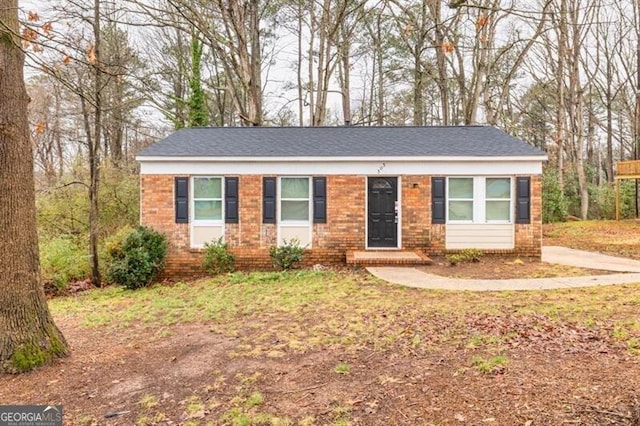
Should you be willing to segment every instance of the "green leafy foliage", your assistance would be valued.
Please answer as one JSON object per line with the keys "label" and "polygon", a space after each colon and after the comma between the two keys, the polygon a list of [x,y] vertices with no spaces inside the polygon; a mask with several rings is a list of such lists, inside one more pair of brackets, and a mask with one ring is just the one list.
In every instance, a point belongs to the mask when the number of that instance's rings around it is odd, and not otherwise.
{"label": "green leafy foliage", "polygon": [[108,253],[111,258],[111,263],[107,270],[107,280],[130,289],[135,289],[148,286],[157,276],[162,269],[168,246],[167,237],[160,233],[150,228],[139,226],[127,234],[124,238],[121,245],[114,244]]}
{"label": "green leafy foliage", "polygon": [[282,270],[288,270],[293,268],[297,264],[303,260],[304,252],[304,247],[301,246],[299,240],[294,238],[288,241],[284,240],[282,246],[271,246],[269,249],[269,254],[274,266]]}
{"label": "green leafy foliage", "polygon": [[[60,179],[56,187],[45,189],[38,191],[36,201],[37,207],[38,229],[41,239],[52,239],[62,235],[70,236],[78,240],[85,239],[89,232],[88,214],[89,210],[89,205],[86,186],[81,182],[88,179],[83,172],[72,172]],[[139,222],[139,179],[137,175],[131,172],[103,167],[100,188],[98,196],[100,208],[99,219],[99,237],[101,241],[114,234],[125,225],[134,226]]]}
{"label": "green leafy foliage", "polygon": [[[611,219],[615,219],[616,207],[616,192],[614,183],[606,183],[600,186],[594,185],[589,185],[589,190],[590,202],[588,214],[590,219],[604,220]],[[633,180],[622,180],[620,186],[620,214],[622,219],[635,218],[635,187]]]}
{"label": "green leafy foliage", "polygon": [[41,270],[46,287],[51,287],[57,291],[62,291],[66,289],[68,284],[73,281],[82,280],[88,277],[90,270],[90,265],[88,255],[84,248],[80,246],[69,237],[61,236],[50,240],[42,241],[40,245],[40,252]]}
{"label": "green leafy foliage", "polygon": [[542,217],[543,223],[562,222],[566,221],[568,214],[568,202],[564,195],[559,182],[558,176],[556,171],[548,167],[544,172],[542,180]]}
{"label": "green leafy foliage", "polygon": [[203,267],[205,271],[211,274],[216,275],[221,273],[232,272],[234,271],[234,266],[235,258],[229,250],[228,245],[222,241],[222,236],[217,241],[209,243],[205,243],[205,250],[203,258]]}
{"label": "green leafy foliage", "polygon": [[472,248],[464,249],[457,253],[451,254],[445,257],[448,262],[452,267],[460,263],[475,263],[480,261],[484,254],[481,250]]}

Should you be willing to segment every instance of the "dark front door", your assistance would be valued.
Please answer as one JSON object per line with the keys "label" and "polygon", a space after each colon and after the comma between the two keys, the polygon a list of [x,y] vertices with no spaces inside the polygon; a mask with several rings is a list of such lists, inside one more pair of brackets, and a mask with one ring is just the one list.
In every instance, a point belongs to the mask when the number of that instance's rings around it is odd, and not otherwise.
{"label": "dark front door", "polygon": [[368,177],[368,247],[398,247],[398,236],[397,187],[397,177]]}

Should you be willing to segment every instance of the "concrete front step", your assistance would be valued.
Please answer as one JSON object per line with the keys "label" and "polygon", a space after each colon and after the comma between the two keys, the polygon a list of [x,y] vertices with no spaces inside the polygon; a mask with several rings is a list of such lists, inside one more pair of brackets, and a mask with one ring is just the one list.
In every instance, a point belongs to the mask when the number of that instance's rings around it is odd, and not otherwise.
{"label": "concrete front step", "polygon": [[365,251],[348,251],[346,257],[347,264],[363,266],[380,266],[384,265],[388,266],[417,265],[427,265],[432,263],[432,260],[425,254],[419,251],[401,251],[379,250],[369,250]]}

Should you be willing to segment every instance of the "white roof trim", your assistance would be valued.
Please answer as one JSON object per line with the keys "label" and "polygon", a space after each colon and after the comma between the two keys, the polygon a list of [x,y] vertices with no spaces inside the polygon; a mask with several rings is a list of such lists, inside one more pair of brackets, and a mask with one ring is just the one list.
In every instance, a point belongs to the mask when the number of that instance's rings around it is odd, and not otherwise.
{"label": "white roof trim", "polygon": [[262,163],[271,162],[379,162],[486,162],[545,161],[549,158],[545,155],[539,156],[409,156],[387,157],[365,157],[361,156],[345,157],[314,157],[306,156],[284,157],[222,157],[200,156],[136,156],[136,161],[143,162],[209,162],[222,163],[239,162],[258,162]]}

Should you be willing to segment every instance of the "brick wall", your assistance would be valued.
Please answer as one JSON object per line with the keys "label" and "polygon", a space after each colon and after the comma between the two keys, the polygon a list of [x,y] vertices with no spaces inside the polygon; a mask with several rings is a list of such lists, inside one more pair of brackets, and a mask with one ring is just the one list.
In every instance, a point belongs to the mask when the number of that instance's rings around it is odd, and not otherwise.
{"label": "brick wall", "polygon": [[401,216],[402,222],[402,240],[403,248],[409,249],[428,250],[430,235],[431,209],[430,205],[431,201],[431,176],[412,176],[402,176],[401,192],[402,204]]}
{"label": "brick wall", "polygon": [[[327,224],[313,224],[312,247],[305,255],[305,265],[345,262],[346,252],[350,250],[363,250],[365,246],[366,206],[366,176],[327,176]],[[168,235],[170,244],[165,271],[166,277],[183,277],[201,273],[202,250],[190,248],[189,224],[176,224],[174,214],[174,175],[141,175],[141,223]],[[236,258],[236,268],[241,269],[271,269],[268,248],[277,241],[277,225],[262,223],[262,175],[244,175],[239,177],[240,219],[238,224],[225,224],[225,239]],[[429,253],[440,253],[444,251],[446,225],[431,225],[431,177],[423,175],[401,177],[402,215],[402,249],[420,250]],[[515,225],[515,237],[516,249],[504,252],[530,256],[539,256],[541,243],[541,176],[533,176],[531,181],[532,197],[532,225]]]}
{"label": "brick wall", "polygon": [[530,224],[515,224],[515,241],[516,253],[523,256],[536,257],[541,257],[542,235],[542,178],[539,174],[531,177],[531,220]]}

